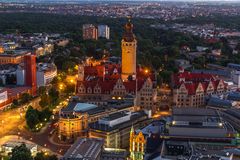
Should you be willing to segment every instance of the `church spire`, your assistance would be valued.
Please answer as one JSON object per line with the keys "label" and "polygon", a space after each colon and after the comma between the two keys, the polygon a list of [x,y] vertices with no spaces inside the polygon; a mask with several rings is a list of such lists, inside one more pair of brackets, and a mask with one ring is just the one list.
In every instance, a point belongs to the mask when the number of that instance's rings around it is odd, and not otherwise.
{"label": "church spire", "polygon": [[134,129],[133,125],[132,125],[130,133],[134,133]]}

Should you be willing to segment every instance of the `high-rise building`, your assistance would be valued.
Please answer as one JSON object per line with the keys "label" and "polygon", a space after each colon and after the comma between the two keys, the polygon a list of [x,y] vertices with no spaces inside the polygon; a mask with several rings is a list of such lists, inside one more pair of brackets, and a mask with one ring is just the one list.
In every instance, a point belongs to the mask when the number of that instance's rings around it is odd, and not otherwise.
{"label": "high-rise building", "polygon": [[92,24],[84,24],[83,27],[83,39],[86,40],[97,40],[98,38],[98,31],[97,27],[96,27]]}
{"label": "high-rise building", "polygon": [[129,76],[130,77],[131,75],[134,80],[136,76],[136,57],[137,41],[134,34],[133,33],[133,25],[129,19],[128,23],[125,26],[125,31],[122,40],[122,74],[121,76],[124,81],[128,80]]}
{"label": "high-rise building", "polygon": [[106,25],[98,25],[98,37],[103,38],[109,39],[110,37],[110,28]]}
{"label": "high-rise building", "polygon": [[26,55],[24,58],[25,75],[25,85],[31,87],[32,89],[32,95],[36,95],[37,86],[36,75],[36,56],[34,55]]}

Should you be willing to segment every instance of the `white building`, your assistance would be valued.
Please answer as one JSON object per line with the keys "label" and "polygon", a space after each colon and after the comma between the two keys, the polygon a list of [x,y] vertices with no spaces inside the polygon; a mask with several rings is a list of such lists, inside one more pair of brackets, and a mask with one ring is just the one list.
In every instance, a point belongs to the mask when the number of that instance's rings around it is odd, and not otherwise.
{"label": "white building", "polygon": [[8,99],[8,95],[7,90],[3,89],[0,89],[0,104],[6,102]]}
{"label": "white building", "polygon": [[98,25],[98,37],[109,39],[110,39],[110,28],[106,25]]}
{"label": "white building", "polygon": [[57,77],[57,66],[56,68],[55,64],[45,63],[40,63],[39,65],[38,63],[37,70],[37,85],[38,87],[42,86],[46,86],[46,85],[50,84],[50,83],[53,79],[56,75]]}

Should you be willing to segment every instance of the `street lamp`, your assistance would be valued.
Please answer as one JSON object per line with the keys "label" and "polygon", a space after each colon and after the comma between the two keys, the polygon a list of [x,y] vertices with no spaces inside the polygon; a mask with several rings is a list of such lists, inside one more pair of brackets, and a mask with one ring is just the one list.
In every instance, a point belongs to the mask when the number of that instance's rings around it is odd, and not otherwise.
{"label": "street lamp", "polygon": [[148,69],[144,69],[146,70],[144,71],[146,74],[150,72],[149,71]]}

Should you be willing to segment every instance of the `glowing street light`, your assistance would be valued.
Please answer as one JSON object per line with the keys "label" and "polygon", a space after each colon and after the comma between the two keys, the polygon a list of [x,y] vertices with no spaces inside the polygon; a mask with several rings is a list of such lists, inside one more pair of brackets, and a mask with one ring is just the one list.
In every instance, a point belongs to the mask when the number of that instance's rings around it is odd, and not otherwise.
{"label": "glowing street light", "polygon": [[60,90],[63,90],[63,84],[60,84],[59,87]]}
{"label": "glowing street light", "polygon": [[150,70],[146,69],[144,71],[146,74],[150,72],[148,71]]}

